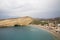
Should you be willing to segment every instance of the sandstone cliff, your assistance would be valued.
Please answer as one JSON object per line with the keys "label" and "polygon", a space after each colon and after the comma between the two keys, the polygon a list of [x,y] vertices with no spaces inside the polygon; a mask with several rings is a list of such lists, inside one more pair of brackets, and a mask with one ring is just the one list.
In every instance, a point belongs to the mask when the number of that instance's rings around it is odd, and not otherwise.
{"label": "sandstone cliff", "polygon": [[29,24],[34,20],[30,17],[29,17],[25,16],[27,17],[15,18],[2,20],[0,22],[0,27],[11,27],[15,25],[28,25]]}

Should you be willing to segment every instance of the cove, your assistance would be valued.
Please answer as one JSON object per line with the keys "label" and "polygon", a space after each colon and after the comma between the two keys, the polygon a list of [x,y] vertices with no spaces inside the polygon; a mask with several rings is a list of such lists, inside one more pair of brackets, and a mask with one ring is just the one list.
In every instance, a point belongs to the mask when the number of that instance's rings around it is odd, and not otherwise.
{"label": "cove", "polygon": [[54,37],[55,36],[51,36],[53,35],[48,32],[41,29],[35,28],[36,27],[26,26],[27,27],[23,26],[23,28],[21,25],[20,27],[16,27],[6,28],[0,28],[0,40],[55,40]]}

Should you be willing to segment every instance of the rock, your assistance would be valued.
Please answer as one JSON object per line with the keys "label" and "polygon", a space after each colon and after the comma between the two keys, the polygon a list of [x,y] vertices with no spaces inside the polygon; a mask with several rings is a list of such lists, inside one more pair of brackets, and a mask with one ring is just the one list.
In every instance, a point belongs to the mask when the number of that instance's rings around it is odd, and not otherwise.
{"label": "rock", "polygon": [[34,20],[30,17],[26,17],[28,16],[24,17],[18,18],[7,19],[0,21],[0,27],[11,27],[17,25],[28,25]]}

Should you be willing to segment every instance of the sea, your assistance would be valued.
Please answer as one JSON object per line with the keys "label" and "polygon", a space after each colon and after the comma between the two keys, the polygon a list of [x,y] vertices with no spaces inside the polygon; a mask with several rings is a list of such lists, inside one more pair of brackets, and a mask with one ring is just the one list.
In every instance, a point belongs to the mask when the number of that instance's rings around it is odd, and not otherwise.
{"label": "sea", "polygon": [[15,27],[4,28],[0,28],[0,40],[56,40],[54,36],[50,33],[44,30],[37,28],[36,28],[32,26],[15,26],[17,27],[13,26]]}

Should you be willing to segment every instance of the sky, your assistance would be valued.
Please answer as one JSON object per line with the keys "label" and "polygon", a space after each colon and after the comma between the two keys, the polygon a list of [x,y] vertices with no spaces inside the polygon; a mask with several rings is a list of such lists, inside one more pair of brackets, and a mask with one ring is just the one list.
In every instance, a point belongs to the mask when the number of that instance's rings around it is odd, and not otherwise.
{"label": "sky", "polygon": [[11,18],[17,17],[30,16],[36,18],[51,18],[60,17],[60,0],[0,0],[0,19]]}

